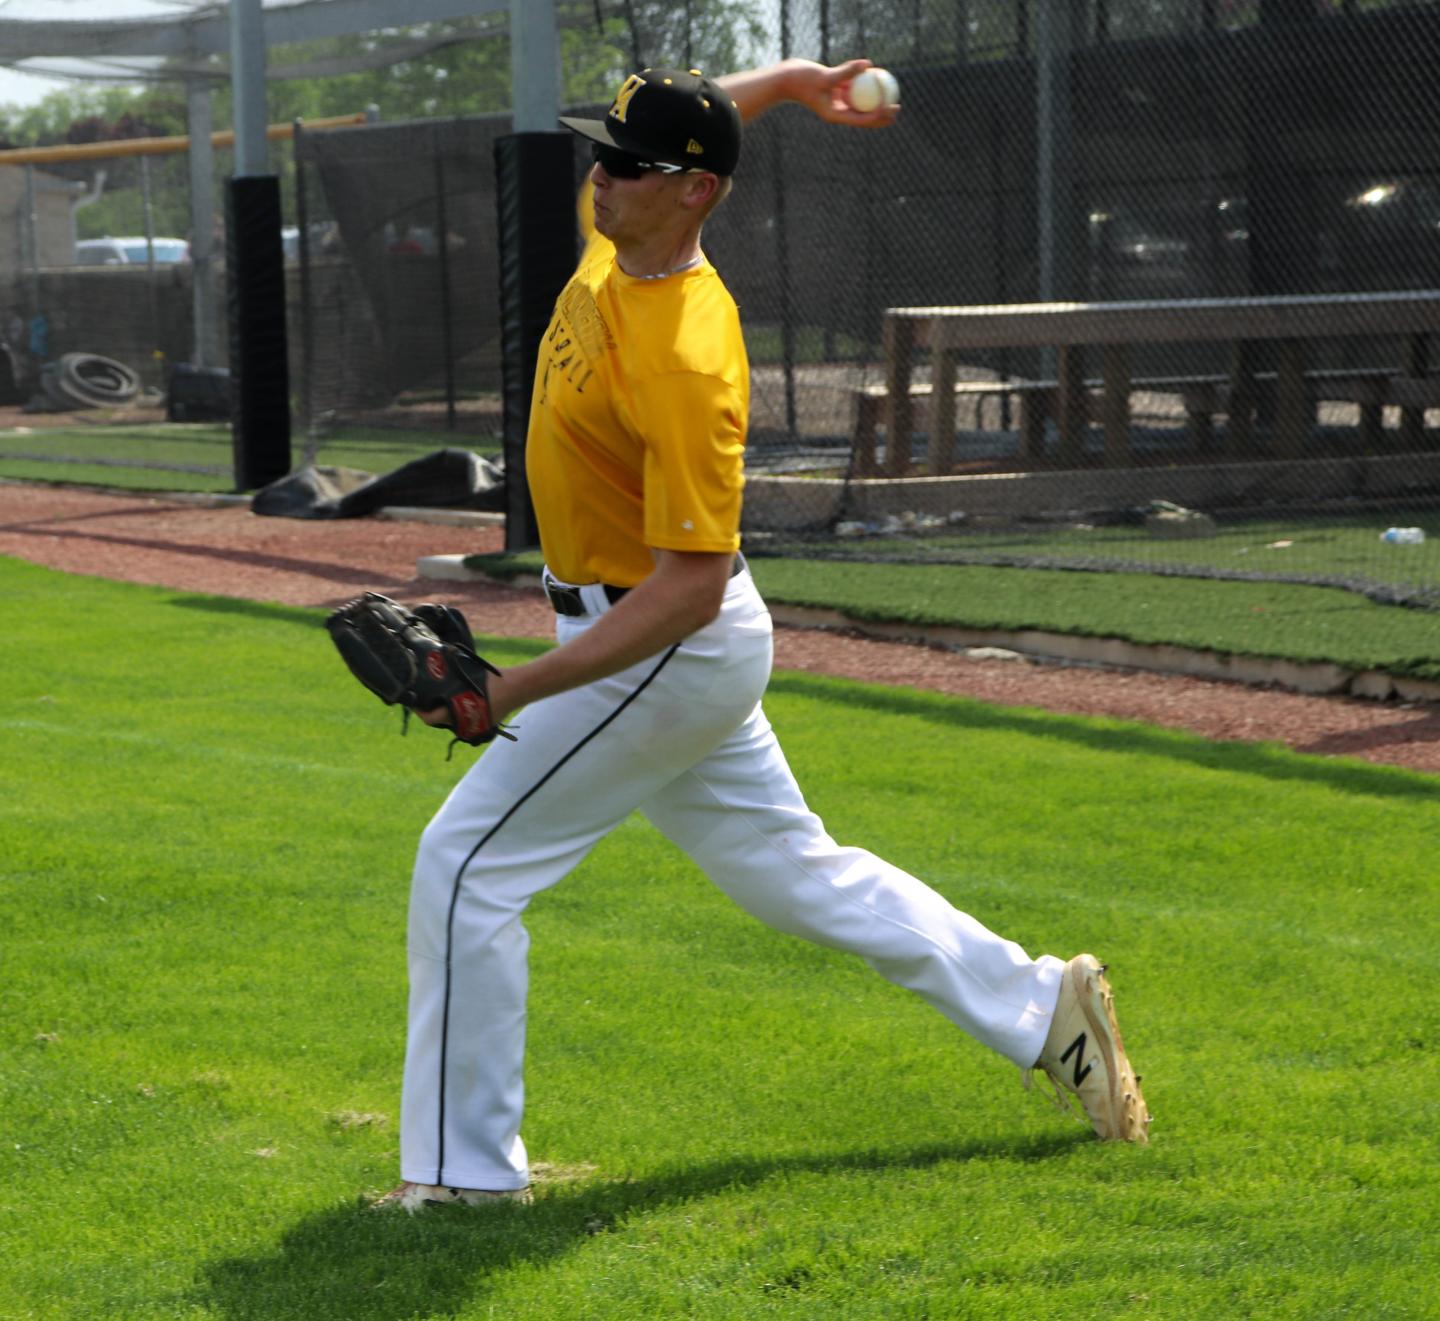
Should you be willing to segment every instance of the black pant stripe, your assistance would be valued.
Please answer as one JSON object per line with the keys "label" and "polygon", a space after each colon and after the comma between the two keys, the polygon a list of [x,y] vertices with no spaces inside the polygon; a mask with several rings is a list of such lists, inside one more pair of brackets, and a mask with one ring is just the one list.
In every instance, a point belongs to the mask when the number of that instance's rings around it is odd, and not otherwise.
{"label": "black pant stripe", "polygon": [[677,643],[665,653],[655,667],[616,708],[554,763],[475,844],[456,871],[447,918],[445,968],[439,1072],[437,1167],[434,1184],[444,1186],[446,1073],[452,974],[453,926],[464,875],[480,851],[530,798],[534,796],[554,775],[596,737],[612,724],[646,689],[680,649]]}

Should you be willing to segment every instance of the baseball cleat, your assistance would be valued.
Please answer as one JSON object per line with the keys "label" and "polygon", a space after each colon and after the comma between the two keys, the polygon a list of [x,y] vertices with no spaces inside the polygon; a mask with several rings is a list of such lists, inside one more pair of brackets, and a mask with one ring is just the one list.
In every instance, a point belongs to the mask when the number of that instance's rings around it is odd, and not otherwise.
{"label": "baseball cleat", "polygon": [[373,1203],[375,1210],[399,1207],[411,1215],[427,1206],[454,1203],[476,1206],[505,1201],[528,1203],[533,1199],[530,1188],[496,1191],[458,1188],[405,1182]]}
{"label": "baseball cleat", "polygon": [[[1091,954],[1079,954],[1067,963],[1050,1031],[1035,1066],[1049,1077],[1062,1108],[1071,1108],[1075,1097],[1096,1135],[1102,1139],[1146,1144],[1151,1120],[1136,1075],[1128,1059],[1114,1013],[1113,995],[1102,964]],[[1030,1085],[1030,1072],[1026,1070],[1025,1084]]]}

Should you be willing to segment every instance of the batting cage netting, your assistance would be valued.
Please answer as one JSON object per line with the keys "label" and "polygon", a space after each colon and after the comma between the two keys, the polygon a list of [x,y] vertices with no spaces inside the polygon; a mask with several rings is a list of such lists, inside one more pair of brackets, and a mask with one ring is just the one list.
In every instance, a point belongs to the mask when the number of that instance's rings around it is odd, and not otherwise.
{"label": "batting cage netting", "polygon": [[[802,0],[587,3],[560,4],[567,111],[597,113],[628,67],[670,63],[717,72],[794,55],[832,62],[862,53],[898,75],[904,111],[892,130],[847,132],[787,105],[750,124],[734,194],[707,224],[704,246],[740,304],[754,370],[744,537],[751,554],[1030,565],[1266,578],[1349,586],[1388,601],[1440,603],[1440,382],[1427,348],[1440,323],[1440,5],[1379,0]],[[274,149],[285,192],[289,340],[298,463],[374,458],[373,469],[446,445],[498,456],[505,425],[495,142],[511,131],[502,100],[492,113],[415,119],[424,102],[384,107],[381,122],[309,133]],[[165,292],[185,276],[163,270],[131,302],[167,355],[183,352],[186,295]],[[987,309],[1039,303],[1024,333],[938,315],[897,322],[891,309]],[[39,280],[19,271],[5,300],[22,335]],[[1103,331],[1062,314],[1094,304],[1119,306]],[[605,77],[594,77],[596,47],[608,51]],[[1429,541],[1383,532],[1429,528]],[[476,42],[505,44],[493,24]]]}

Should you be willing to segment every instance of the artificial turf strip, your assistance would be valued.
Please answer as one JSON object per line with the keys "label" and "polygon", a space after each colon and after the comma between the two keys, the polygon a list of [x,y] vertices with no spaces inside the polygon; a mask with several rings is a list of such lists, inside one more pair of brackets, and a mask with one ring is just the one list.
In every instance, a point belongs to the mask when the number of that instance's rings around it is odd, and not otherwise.
{"label": "artificial turf strip", "polygon": [[[964,565],[861,563],[754,557],[749,566],[767,602],[837,611],[854,620],[970,630],[1039,630],[1309,663],[1322,662],[1357,670],[1380,669],[1394,675],[1440,681],[1440,613],[1378,603],[1350,590],[1265,581],[1239,582],[1130,573],[1108,573]],[[467,556],[466,565],[503,580],[537,575],[543,565],[537,554],[503,554]]]}
{"label": "artificial turf strip", "polygon": [[203,471],[184,471],[165,465],[142,466],[121,462],[66,461],[49,458],[8,457],[0,453],[0,480],[59,486],[93,486],[129,492],[196,492],[214,494],[234,493],[234,477],[217,467]]}
{"label": "artificial turf strip", "polygon": [[[97,425],[79,429],[43,428],[22,432],[0,432],[0,479],[97,484],[124,489],[229,492],[234,490],[233,440],[230,427],[216,424],[169,424],[159,425]],[[456,440],[446,433],[355,428],[319,443],[313,460],[321,465],[351,468],[380,476]],[[493,438],[465,437],[466,446],[484,454],[495,451]],[[297,434],[293,444],[295,464],[300,465],[307,442]]]}
{"label": "artificial turf strip", "polygon": [[1345,589],[1264,581],[1240,582],[1152,575],[945,565],[828,564],[768,558],[756,563],[756,580],[769,600],[840,610],[855,619],[1003,630],[1039,629],[1093,637],[1114,637],[1140,644],[1167,644],[1232,654],[1331,663],[1357,670],[1376,668],[1427,680],[1440,680],[1440,613],[1382,604]]}
{"label": "artificial turf strip", "polygon": [[[1400,546],[1385,542],[1380,535],[1387,526],[1437,526],[1431,508],[1400,507],[1362,513],[1307,512],[1286,516],[1225,518],[1205,536],[1174,538],[1153,535],[1138,523],[1103,526],[1069,525],[1001,531],[934,532],[830,539],[825,546],[825,557],[857,561],[1005,563],[1009,559],[1039,567],[1057,567],[1056,559],[1080,566],[1169,569],[1210,572],[1223,576],[1301,580],[1319,578],[1340,582],[1401,583],[1440,589],[1440,539],[1434,536],[1418,544]],[[804,558],[808,550],[804,541],[786,542],[782,534],[766,544],[767,553]]]}
{"label": "artificial turf strip", "polygon": [[[808,796],[841,841],[874,847],[1034,952],[1090,948],[1110,960],[1124,1029],[1157,1119],[1149,1149],[1107,1146],[1019,1086],[1015,1072],[852,959],[778,936],[739,913],[637,819],[607,838],[576,875],[533,903],[528,1145],[551,1169],[532,1207],[449,1208],[413,1219],[366,1210],[359,1193],[393,1183],[403,1026],[406,877],[417,830],[474,754],[422,729],[400,740],[397,718],[345,676],[313,612],[79,579],[0,559],[11,619],[0,661],[0,931],[0,1100],[2,1316],[86,1318],[875,1317],[1427,1317],[1440,1256],[1433,1161],[1439,1090],[1435,877],[1440,801],[1434,778],[1258,746],[796,675],[779,675],[766,702]],[[535,648],[486,642],[503,665]]]}

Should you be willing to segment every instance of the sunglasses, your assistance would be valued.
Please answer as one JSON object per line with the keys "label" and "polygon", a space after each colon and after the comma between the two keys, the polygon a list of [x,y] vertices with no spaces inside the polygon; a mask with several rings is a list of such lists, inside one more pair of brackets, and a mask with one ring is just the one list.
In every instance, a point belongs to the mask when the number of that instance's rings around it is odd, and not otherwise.
{"label": "sunglasses", "polygon": [[703,172],[672,164],[660,162],[651,162],[609,145],[592,142],[592,159],[604,169],[605,173],[613,178],[630,180],[639,179],[646,173],[652,171],[667,174],[678,174],[690,172]]}

